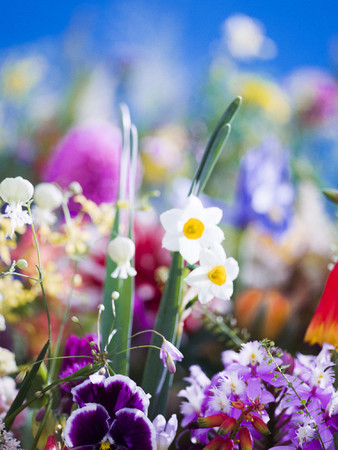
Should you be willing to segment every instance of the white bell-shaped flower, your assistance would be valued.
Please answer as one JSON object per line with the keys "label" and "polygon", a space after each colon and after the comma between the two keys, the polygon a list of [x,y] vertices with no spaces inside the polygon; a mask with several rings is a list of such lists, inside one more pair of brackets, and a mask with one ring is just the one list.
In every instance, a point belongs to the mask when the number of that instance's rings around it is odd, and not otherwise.
{"label": "white bell-shaped flower", "polygon": [[29,201],[32,197],[34,192],[34,188],[32,184],[27,180],[20,176],[13,178],[7,178],[3,180],[0,184],[0,196],[6,203],[11,204],[13,203],[21,205]]}
{"label": "white bell-shaped flower", "polygon": [[131,266],[130,261],[135,255],[135,245],[133,241],[126,237],[119,236],[109,242],[108,247],[108,254],[113,261],[118,265],[110,277],[116,278],[120,278],[125,279],[129,276],[136,276],[136,270]]}
{"label": "white bell-shaped flower", "polygon": [[16,227],[20,227],[26,224],[31,224],[32,220],[28,212],[22,210],[22,205],[29,201],[32,197],[34,192],[34,187],[29,181],[19,176],[15,178],[5,178],[0,184],[0,197],[8,204],[5,210],[5,214],[1,215],[0,217],[6,217],[11,219],[11,226],[9,229],[7,234],[12,238]]}
{"label": "white bell-shaped flower", "polygon": [[63,200],[63,196],[62,192],[58,187],[51,183],[44,182],[39,184],[35,186],[34,197],[34,201],[37,206],[41,209],[46,209],[51,211],[61,206]]}

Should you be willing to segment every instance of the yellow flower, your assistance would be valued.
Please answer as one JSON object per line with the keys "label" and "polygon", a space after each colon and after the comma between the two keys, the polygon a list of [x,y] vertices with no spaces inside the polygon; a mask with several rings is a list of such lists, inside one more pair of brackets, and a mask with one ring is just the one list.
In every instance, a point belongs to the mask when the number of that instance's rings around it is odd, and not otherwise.
{"label": "yellow flower", "polygon": [[289,120],[291,112],[288,97],[276,83],[262,79],[256,78],[249,78],[244,81],[240,87],[240,94],[243,98],[243,103],[262,108],[269,118],[278,123],[285,123]]}
{"label": "yellow flower", "polygon": [[14,311],[18,308],[32,302],[36,297],[34,292],[29,289],[26,289],[23,284],[19,280],[15,279],[11,276],[7,276],[0,279],[0,313],[5,317],[7,321],[12,322],[19,320],[19,315]]}

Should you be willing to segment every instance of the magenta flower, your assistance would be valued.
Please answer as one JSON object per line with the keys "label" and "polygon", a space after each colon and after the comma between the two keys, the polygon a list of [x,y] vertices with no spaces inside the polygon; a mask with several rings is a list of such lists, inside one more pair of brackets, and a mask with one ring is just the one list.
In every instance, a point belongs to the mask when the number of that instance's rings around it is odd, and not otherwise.
{"label": "magenta flower", "polygon": [[63,188],[67,188],[71,182],[75,181],[79,182],[82,187],[84,195],[89,199],[99,204],[103,202],[111,202],[115,200],[117,196],[119,181],[120,160],[121,146],[121,135],[120,130],[108,122],[101,121],[99,122],[90,122],[75,126],[62,138],[54,149],[50,159],[44,172],[44,181],[52,182],[56,182]]}

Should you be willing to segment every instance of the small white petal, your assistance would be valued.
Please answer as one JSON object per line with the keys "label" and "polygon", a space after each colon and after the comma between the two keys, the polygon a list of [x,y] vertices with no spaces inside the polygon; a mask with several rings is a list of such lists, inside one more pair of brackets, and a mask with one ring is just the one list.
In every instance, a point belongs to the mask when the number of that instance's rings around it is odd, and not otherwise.
{"label": "small white petal", "polygon": [[214,225],[217,225],[221,220],[223,213],[221,209],[217,207],[209,207],[204,210],[204,214],[205,220],[206,221]]}
{"label": "small white petal", "polygon": [[208,283],[209,279],[208,278],[208,269],[204,267],[199,267],[195,269],[185,278],[186,283],[190,285],[190,286],[194,286],[198,287],[202,284]]}
{"label": "small white petal", "polygon": [[160,221],[162,225],[165,230],[170,232],[174,232],[178,231],[177,229],[177,225],[180,220],[182,216],[182,210],[180,209],[175,208],[165,212],[160,215]]}
{"label": "small white petal", "polygon": [[199,239],[188,239],[184,237],[183,237],[179,239],[179,250],[184,259],[190,264],[195,264],[199,259],[200,251],[201,247],[200,246]]}
{"label": "small white petal", "polygon": [[231,258],[227,258],[225,263],[224,265],[226,270],[227,276],[230,280],[234,280],[238,276],[239,272],[239,267],[238,263],[234,258],[230,257]]}
{"label": "small white petal", "polygon": [[167,233],[166,233],[163,238],[162,243],[162,247],[170,251],[178,251],[179,249],[179,240],[177,234]]}

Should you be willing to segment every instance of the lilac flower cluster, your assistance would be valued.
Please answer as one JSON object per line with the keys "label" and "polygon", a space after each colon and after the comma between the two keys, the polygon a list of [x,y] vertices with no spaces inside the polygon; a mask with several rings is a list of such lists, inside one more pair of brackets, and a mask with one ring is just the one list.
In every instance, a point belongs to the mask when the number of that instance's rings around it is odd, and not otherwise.
{"label": "lilac flower cluster", "polygon": [[[331,358],[331,346],[325,345],[318,356],[307,356],[299,354],[294,360],[290,355],[277,355],[277,348],[269,355],[266,349],[257,341],[245,343],[239,352],[225,351],[222,355],[224,369],[209,379],[198,366],[191,366],[190,377],[185,378],[189,385],[179,392],[179,396],[185,398],[180,407],[183,417],[181,426],[186,429],[179,438],[179,448],[190,449],[275,449],[334,449],[333,434],[338,431],[338,394],[333,385],[334,381]],[[284,366],[284,375],[278,370]]]}
{"label": "lilac flower cluster", "polygon": [[177,420],[174,414],[167,424],[164,417],[159,415],[151,422],[147,415],[149,403],[149,396],[128,377],[121,375],[106,377],[100,374],[96,374],[72,389],[73,400],[79,407],[71,413],[66,423],[64,434],[64,441],[69,450],[74,448],[84,450],[116,448],[142,450],[164,450],[168,449],[175,436],[177,428]]}

